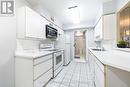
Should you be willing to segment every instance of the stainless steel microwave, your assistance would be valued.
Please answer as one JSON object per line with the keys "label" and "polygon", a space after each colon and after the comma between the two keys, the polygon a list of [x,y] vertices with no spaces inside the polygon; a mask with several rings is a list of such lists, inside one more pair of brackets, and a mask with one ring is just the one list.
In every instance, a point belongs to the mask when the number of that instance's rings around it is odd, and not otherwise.
{"label": "stainless steel microwave", "polygon": [[46,25],[46,38],[55,39],[56,39],[58,34],[58,30],[48,25]]}

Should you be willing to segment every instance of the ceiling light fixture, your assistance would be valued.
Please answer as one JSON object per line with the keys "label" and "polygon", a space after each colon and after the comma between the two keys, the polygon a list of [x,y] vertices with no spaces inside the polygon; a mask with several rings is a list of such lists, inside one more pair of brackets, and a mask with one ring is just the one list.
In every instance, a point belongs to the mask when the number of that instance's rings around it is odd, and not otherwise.
{"label": "ceiling light fixture", "polygon": [[67,8],[70,9],[71,9],[79,7],[77,6],[73,6],[71,7]]}
{"label": "ceiling light fixture", "polygon": [[77,6],[73,6],[68,8],[70,16],[70,17],[72,20],[74,24],[79,24],[80,22],[80,18],[79,7]]}
{"label": "ceiling light fixture", "polygon": [[76,36],[83,36],[83,32],[79,31],[77,31],[76,34]]}

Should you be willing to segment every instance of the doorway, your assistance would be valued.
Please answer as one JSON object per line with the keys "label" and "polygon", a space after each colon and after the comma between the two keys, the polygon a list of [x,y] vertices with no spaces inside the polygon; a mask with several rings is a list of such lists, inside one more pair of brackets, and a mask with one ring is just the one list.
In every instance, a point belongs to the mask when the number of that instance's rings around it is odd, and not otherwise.
{"label": "doorway", "polygon": [[83,62],[86,58],[86,37],[85,32],[87,31],[75,31],[74,34],[74,56],[76,60],[81,60],[82,61],[83,59]]}

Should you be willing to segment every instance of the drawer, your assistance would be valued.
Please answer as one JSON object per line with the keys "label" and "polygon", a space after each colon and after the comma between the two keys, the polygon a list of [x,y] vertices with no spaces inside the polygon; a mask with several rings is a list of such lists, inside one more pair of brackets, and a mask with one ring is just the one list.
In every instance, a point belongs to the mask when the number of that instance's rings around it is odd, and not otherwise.
{"label": "drawer", "polygon": [[53,58],[52,53],[51,55],[43,56],[45,57],[38,58],[34,60],[34,65],[38,64],[47,60]]}
{"label": "drawer", "polygon": [[95,62],[99,67],[102,71],[103,73],[104,71],[105,66],[96,58],[95,57]]}
{"label": "drawer", "polygon": [[60,66],[60,67],[55,70],[53,74],[55,78],[58,74],[59,74],[63,67],[62,68],[63,65]]}
{"label": "drawer", "polygon": [[34,82],[34,87],[44,87],[47,83],[52,77],[52,69],[50,70],[46,73],[40,77],[40,78],[35,81]]}
{"label": "drawer", "polygon": [[52,68],[52,59],[49,60],[45,62],[43,62],[39,64],[34,66],[34,80],[35,80],[41,76],[41,75],[45,73],[50,69]]}

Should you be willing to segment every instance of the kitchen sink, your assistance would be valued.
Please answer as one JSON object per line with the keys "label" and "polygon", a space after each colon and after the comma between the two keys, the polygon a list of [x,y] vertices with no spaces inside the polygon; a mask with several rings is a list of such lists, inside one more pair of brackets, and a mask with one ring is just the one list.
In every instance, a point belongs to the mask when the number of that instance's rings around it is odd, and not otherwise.
{"label": "kitchen sink", "polygon": [[96,51],[106,51],[103,49],[94,48],[91,50]]}

